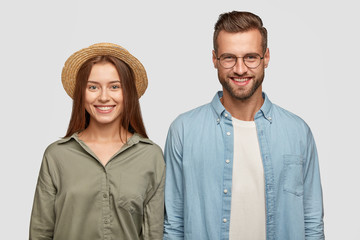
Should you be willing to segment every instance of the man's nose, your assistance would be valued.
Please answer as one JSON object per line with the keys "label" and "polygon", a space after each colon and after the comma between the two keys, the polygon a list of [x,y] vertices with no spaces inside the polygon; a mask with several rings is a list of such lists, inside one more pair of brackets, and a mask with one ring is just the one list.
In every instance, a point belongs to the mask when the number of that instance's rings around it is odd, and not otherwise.
{"label": "man's nose", "polygon": [[242,57],[239,57],[238,56],[237,61],[233,68],[234,73],[237,73],[238,75],[242,75],[246,73],[248,71],[248,67],[245,64]]}

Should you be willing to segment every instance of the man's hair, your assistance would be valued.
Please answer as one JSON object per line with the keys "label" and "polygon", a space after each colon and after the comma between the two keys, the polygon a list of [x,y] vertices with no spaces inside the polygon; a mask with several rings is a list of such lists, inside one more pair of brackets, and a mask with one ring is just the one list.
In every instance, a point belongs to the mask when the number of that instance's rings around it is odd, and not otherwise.
{"label": "man's hair", "polygon": [[265,27],[263,27],[263,23],[260,17],[250,12],[245,12],[233,11],[221,14],[220,14],[217,22],[216,23],[214,28],[213,45],[215,53],[216,55],[218,49],[217,40],[219,33],[223,30],[230,33],[245,32],[251,30],[257,29],[260,33],[262,37],[262,44],[263,52],[265,53],[267,46],[267,31]]}

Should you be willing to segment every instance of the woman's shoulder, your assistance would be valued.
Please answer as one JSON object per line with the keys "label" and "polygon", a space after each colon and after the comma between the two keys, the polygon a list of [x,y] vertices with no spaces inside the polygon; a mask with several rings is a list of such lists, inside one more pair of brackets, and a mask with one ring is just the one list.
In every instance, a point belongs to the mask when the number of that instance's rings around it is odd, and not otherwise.
{"label": "woman's shoulder", "polygon": [[63,151],[74,147],[73,142],[74,141],[73,136],[69,136],[71,137],[67,137],[61,138],[51,143],[47,146],[45,150],[44,155],[48,155],[61,154]]}
{"label": "woman's shoulder", "polygon": [[149,149],[150,150],[159,151],[163,152],[162,151],[160,147],[160,146],[150,139],[146,137],[144,137],[137,133],[136,133],[132,136],[131,141],[134,143],[141,143],[141,145],[145,148]]}
{"label": "woman's shoulder", "polygon": [[138,147],[137,149],[147,156],[149,157],[153,157],[153,159],[157,159],[163,161],[163,151],[160,146],[153,141],[148,138],[143,137],[140,135],[135,133],[133,137],[132,138],[133,143],[134,143],[139,146]]}

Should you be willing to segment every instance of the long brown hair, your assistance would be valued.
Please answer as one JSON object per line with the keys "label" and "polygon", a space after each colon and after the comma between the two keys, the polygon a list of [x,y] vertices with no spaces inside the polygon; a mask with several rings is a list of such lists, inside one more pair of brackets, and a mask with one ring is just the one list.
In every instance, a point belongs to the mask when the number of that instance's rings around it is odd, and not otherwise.
{"label": "long brown hair", "polygon": [[214,28],[213,43],[214,50],[216,54],[218,49],[217,40],[220,31],[223,30],[230,33],[245,32],[250,30],[257,29],[260,33],[262,37],[262,44],[263,52],[265,53],[267,46],[267,31],[263,24],[263,23],[260,17],[250,12],[245,12],[234,11],[221,14],[220,15],[216,23]]}
{"label": "long brown hair", "polygon": [[123,103],[123,112],[121,116],[120,127],[121,127],[127,130],[131,133],[137,133],[147,138],[148,137],[143,123],[138,96],[134,80],[134,74],[131,68],[126,63],[119,59],[111,56],[97,56],[86,61],[81,67],[77,75],[74,93],[72,112],[67,132],[65,137],[69,137],[76,132],[82,131],[88,127],[90,120],[90,115],[86,110],[84,100],[87,83],[91,70],[94,64],[107,62],[114,65],[120,77],[124,100]]}

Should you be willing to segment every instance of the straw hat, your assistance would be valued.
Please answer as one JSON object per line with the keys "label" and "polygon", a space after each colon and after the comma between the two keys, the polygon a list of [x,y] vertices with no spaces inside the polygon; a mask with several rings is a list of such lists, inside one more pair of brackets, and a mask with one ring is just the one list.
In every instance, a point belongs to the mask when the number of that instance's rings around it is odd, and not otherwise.
{"label": "straw hat", "polygon": [[135,83],[139,99],[143,95],[147,87],[148,82],[146,72],[143,66],[139,60],[133,56],[124,48],[118,45],[110,43],[99,43],[90,46],[90,47],[82,49],[76,52],[69,57],[65,63],[62,72],[62,83],[65,90],[70,97],[73,98],[77,74],[80,68],[85,62],[91,58],[98,56],[103,56],[103,55],[115,57],[127,63],[134,73],[135,79]]}

